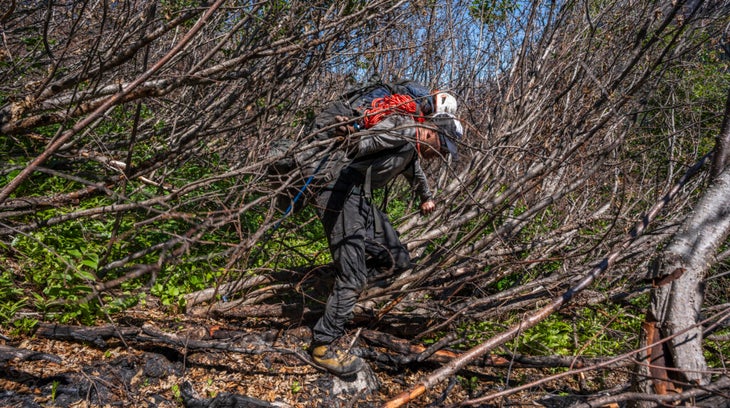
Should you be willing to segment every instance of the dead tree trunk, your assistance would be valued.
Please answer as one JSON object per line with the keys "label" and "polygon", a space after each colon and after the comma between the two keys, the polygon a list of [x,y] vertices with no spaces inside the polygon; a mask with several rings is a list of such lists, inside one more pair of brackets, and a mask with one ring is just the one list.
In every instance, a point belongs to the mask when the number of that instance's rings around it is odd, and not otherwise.
{"label": "dead tree trunk", "polygon": [[[650,272],[654,287],[652,291],[651,308],[642,329],[642,346],[652,344],[663,338],[673,337],[668,341],[649,349],[638,357],[640,362],[636,372],[636,387],[640,392],[662,394],[669,392],[681,392],[681,388],[673,380],[698,384],[707,384],[709,380],[702,345],[702,328],[698,323],[701,319],[701,315],[704,292],[703,282],[708,271],[714,263],[713,259],[719,246],[724,242],[730,231],[730,169],[727,165],[727,136],[729,132],[730,103],[725,111],[725,120],[716,147],[712,183],[691,213],[686,217],[681,228],[664,251],[659,255]],[[718,163],[722,164],[723,168],[718,168]]]}

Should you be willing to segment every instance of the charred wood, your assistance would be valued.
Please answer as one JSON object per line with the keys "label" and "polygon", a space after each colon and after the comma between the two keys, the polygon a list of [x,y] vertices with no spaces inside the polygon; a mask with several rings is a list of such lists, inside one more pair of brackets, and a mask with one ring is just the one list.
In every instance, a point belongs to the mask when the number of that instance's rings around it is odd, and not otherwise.
{"label": "charred wood", "polygon": [[4,345],[0,345],[0,362],[4,362],[9,360],[16,359],[24,361],[32,361],[43,360],[59,364],[62,363],[62,359],[56,355],[45,353]]}

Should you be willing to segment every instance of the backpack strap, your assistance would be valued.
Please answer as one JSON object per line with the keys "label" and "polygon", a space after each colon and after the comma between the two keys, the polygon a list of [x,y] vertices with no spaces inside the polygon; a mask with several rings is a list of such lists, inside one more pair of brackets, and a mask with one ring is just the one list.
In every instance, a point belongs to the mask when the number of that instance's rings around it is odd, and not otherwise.
{"label": "backpack strap", "polygon": [[383,229],[382,223],[383,221],[380,215],[380,212],[373,202],[372,195],[372,166],[368,166],[366,171],[365,178],[363,185],[363,194],[366,199],[370,205],[370,207],[373,212],[374,223],[375,233],[382,233]]}

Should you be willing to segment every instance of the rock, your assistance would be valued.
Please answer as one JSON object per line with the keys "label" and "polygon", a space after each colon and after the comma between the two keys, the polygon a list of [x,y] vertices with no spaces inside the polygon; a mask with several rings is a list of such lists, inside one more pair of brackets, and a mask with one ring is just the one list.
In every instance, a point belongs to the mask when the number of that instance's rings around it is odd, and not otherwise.
{"label": "rock", "polygon": [[353,396],[358,395],[363,396],[375,392],[380,389],[380,384],[376,376],[368,364],[365,364],[363,369],[359,371],[356,375],[350,378],[341,378],[333,375],[332,394],[336,396],[342,395]]}

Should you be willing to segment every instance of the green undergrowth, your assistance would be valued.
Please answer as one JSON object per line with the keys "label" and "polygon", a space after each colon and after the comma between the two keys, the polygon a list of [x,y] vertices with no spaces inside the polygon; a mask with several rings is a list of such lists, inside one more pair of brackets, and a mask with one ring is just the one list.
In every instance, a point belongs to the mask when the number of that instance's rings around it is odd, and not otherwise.
{"label": "green undergrowth", "polygon": [[730,341],[726,341],[730,336],[730,328],[725,328],[714,333],[705,341],[704,354],[706,360],[709,367],[722,370],[723,372],[727,372],[727,367],[730,362]]}
{"label": "green undergrowth", "polygon": [[[302,261],[293,257],[274,257],[271,253],[285,253],[284,248],[291,249],[301,245],[303,257],[313,249],[308,247],[311,238],[302,238],[302,234],[289,234],[262,244],[261,249],[255,248],[248,259],[249,268],[227,268],[225,248],[240,242],[241,225],[248,223],[244,220],[237,225],[226,225],[206,231],[197,244],[186,247],[184,241],[167,248],[163,244],[194,230],[196,220],[158,218],[152,222],[142,213],[131,211],[118,218],[82,219],[61,223],[31,232],[17,235],[8,245],[2,245],[0,253],[5,253],[7,267],[2,277],[0,297],[2,323],[7,324],[18,317],[15,312],[19,309],[28,309],[41,319],[90,324],[106,316],[136,305],[150,294],[159,299],[159,303],[174,312],[185,306],[184,295],[239,277],[243,270],[263,271],[275,268],[292,268]],[[164,251],[179,251],[181,256],[168,258],[160,269],[125,280],[122,284],[96,294],[93,289],[97,284],[123,278],[143,265],[156,265]],[[43,216],[48,219],[64,214],[57,210],[47,210]],[[112,268],[105,267],[109,261],[126,260]],[[259,218],[254,212],[245,216]],[[250,220],[253,229],[258,221]]]}
{"label": "green undergrowth", "polygon": [[[257,197],[238,194],[237,189],[249,180],[232,177],[221,177],[221,161],[214,153],[178,162],[176,170],[166,180],[168,191],[136,179],[90,194],[82,194],[89,184],[108,179],[110,170],[95,160],[53,158],[47,162],[45,170],[35,172],[15,189],[11,198],[38,199],[41,204],[31,212],[19,211],[4,225],[20,226],[0,242],[0,325],[13,330],[29,330],[35,322],[42,320],[69,323],[93,324],[113,314],[144,303],[150,295],[158,299],[157,303],[176,313],[183,306],[185,294],[213,286],[232,273],[226,264],[225,250],[238,244],[243,236],[251,235],[262,222],[264,210],[258,208],[231,218],[231,222],[202,228],[211,214],[225,213],[228,207]],[[37,139],[0,136],[1,157],[6,164],[0,173],[0,188],[12,181],[26,163],[24,157],[35,155],[43,142],[54,135],[58,128],[50,127]],[[134,163],[154,159],[158,141],[149,140],[138,144],[133,159]],[[188,188],[184,193],[159,203],[145,201],[168,194],[171,188]],[[129,113],[117,108],[112,115],[121,122],[130,121]],[[94,289],[114,280],[124,280],[121,284],[99,291]],[[123,133],[124,128],[108,126],[101,129],[109,134]],[[248,261],[253,266],[266,264],[263,255]],[[144,203],[122,211],[113,211],[114,206]],[[53,197],[60,197],[64,205],[53,205]],[[159,269],[149,269],[143,273],[137,273],[142,268],[157,265]],[[64,195],[77,195],[77,200],[64,200]],[[246,270],[236,265],[235,271]],[[196,237],[191,245],[190,236]]]}
{"label": "green undergrowth", "polygon": [[[38,211],[26,219],[39,226],[27,232],[15,234],[10,242],[0,242],[0,260],[3,273],[0,283],[0,325],[6,327],[29,326],[28,315],[37,320],[90,324],[105,320],[111,315],[135,306],[143,306],[150,296],[174,314],[185,307],[184,295],[247,276],[283,271],[294,271],[331,262],[327,241],[312,206],[275,224],[234,264],[230,264],[231,252],[227,250],[245,242],[245,238],[259,232],[266,213],[264,206],[254,208],[241,214],[230,222],[203,230],[194,244],[190,245],[184,239],[169,247],[164,243],[187,236],[206,220],[205,213],[220,211],[220,191],[235,190],[237,181],[223,179],[169,203],[175,207],[176,216],[156,216],[165,212],[166,207],[132,210],[93,217],[73,217],[75,213],[112,206],[118,203],[111,197],[103,195],[85,198],[74,208],[51,208]],[[77,191],[79,184],[52,175],[38,178],[36,187],[40,196]],[[141,267],[158,264],[160,257],[172,251],[180,252],[178,256],[166,257],[159,270],[143,273],[112,288],[97,293],[94,288],[101,284],[126,277]],[[203,166],[194,162],[189,162],[175,174],[179,179],[205,176]],[[144,200],[146,185],[129,185],[130,199]],[[255,195],[242,200],[254,200]],[[239,201],[232,205],[244,205]]]}
{"label": "green undergrowth", "polygon": [[[592,357],[613,356],[628,352],[638,346],[638,335],[643,316],[635,313],[633,306],[607,305],[597,305],[565,310],[553,313],[537,325],[520,333],[513,339],[505,344],[501,351],[505,352],[536,356],[571,356]],[[475,346],[519,323],[520,316],[512,316],[497,322],[490,321],[464,324],[459,329],[461,342],[458,347],[462,349],[467,349]],[[438,338],[434,338],[426,342],[430,343]]]}

